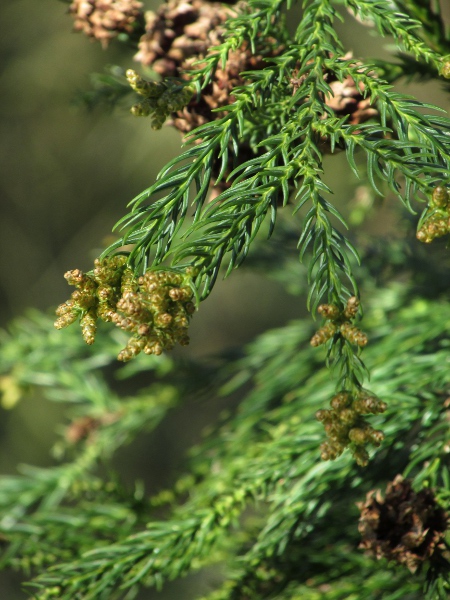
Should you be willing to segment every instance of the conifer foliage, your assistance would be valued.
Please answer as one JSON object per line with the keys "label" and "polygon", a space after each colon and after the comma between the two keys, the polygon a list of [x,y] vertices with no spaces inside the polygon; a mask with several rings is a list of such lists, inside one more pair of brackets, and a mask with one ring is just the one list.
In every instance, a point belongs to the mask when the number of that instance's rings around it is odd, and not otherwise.
{"label": "conifer foliage", "polygon": [[[75,290],[57,309],[56,332],[48,316],[36,313],[13,323],[0,341],[0,371],[4,405],[13,406],[24,394],[37,387],[50,400],[70,404],[70,420],[53,452],[60,462],[49,468],[23,467],[19,475],[0,478],[0,527],[3,538],[2,566],[22,569],[30,578],[31,595],[38,600],[133,600],[146,585],[162,589],[165,582],[203,568],[211,590],[201,600],[374,600],[417,599],[442,600],[449,595],[450,436],[449,261],[446,236],[450,233],[450,120],[443,109],[408,96],[405,81],[450,79],[450,25],[445,23],[438,0],[304,0],[301,6],[285,0],[250,0],[228,5],[202,0],[169,0],[152,13],[136,0],[73,0],[68,7],[75,28],[105,46],[122,41],[125,53],[134,48],[136,63],[122,74],[100,75],[87,103],[129,104],[144,127],[174,126],[185,135],[181,152],[134,201],[116,227],[116,238],[87,273],[75,268],[64,275]],[[188,344],[190,319],[201,318],[202,301],[212,294],[217,277],[263,265],[265,275],[301,292],[312,317],[260,335],[233,363],[217,356],[213,373],[209,364],[172,357],[168,350]],[[151,497],[137,486],[130,490],[106,464],[141,432],[150,435],[169,411],[206,393],[211,397],[232,396],[241,401],[191,453],[183,476],[171,488]],[[354,220],[344,199],[333,199],[328,172],[344,152],[349,175],[357,177],[374,207],[378,196],[401,210],[391,208],[396,234],[365,239],[347,225]],[[336,24],[355,19],[395,46],[390,60],[353,56],[341,41]],[[135,391],[144,374],[157,383],[123,398],[100,367],[111,367],[119,350],[117,372]]]}

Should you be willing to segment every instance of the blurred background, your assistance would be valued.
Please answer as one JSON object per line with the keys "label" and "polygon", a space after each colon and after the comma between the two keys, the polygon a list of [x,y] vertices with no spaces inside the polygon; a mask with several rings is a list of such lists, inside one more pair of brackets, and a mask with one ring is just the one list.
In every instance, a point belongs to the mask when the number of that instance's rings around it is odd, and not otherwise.
{"label": "blurred background", "polygon": [[[64,272],[72,268],[90,269],[93,258],[109,243],[112,226],[124,214],[126,204],[137,194],[152,183],[159,169],[180,150],[181,137],[177,132],[167,127],[159,131],[151,131],[149,120],[133,118],[126,110],[109,112],[99,108],[89,112],[74,102],[78,92],[90,89],[90,73],[102,71],[107,64],[138,68],[133,61],[134,49],[112,43],[107,50],[74,31],[66,3],[54,0],[2,0],[0,11],[0,327],[32,307],[49,311],[69,297],[70,291],[63,277]],[[304,314],[304,301],[287,293],[279,284],[243,269],[218,286],[192,322],[192,343],[187,351],[193,356],[209,355],[233,347],[240,348],[258,333]],[[2,473],[14,473],[17,463],[49,464],[48,448],[60,415],[60,408],[38,400],[24,402],[13,412],[2,411],[0,426],[0,465]],[[193,437],[183,433],[183,414],[159,430],[152,441],[140,441],[126,456],[151,470],[156,480],[171,468]],[[340,28],[347,47],[357,56],[384,56],[389,40],[379,41],[369,30],[354,22]],[[345,167],[345,158],[338,155],[331,177],[336,194],[347,200],[357,186]],[[424,101],[448,106],[447,97],[437,84],[413,85],[409,91]],[[18,600],[29,596],[20,590],[19,578],[3,574],[0,579],[0,599]],[[157,598],[180,598],[186,589],[177,583]],[[181,584],[200,591],[203,582],[194,580]],[[147,0],[145,7],[152,10],[160,3]],[[154,592],[144,592],[141,599],[155,598]],[[199,417],[199,424],[207,422],[208,414]],[[180,436],[169,435],[174,427]]]}

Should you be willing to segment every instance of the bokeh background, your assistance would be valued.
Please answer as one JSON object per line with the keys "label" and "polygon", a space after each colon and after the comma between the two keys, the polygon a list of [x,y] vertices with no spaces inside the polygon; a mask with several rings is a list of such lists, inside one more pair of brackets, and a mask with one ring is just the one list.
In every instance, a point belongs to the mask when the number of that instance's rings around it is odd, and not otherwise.
{"label": "bokeh background", "polygon": [[[153,181],[158,170],[180,150],[180,135],[169,128],[152,132],[149,120],[133,118],[127,111],[108,112],[100,107],[90,113],[75,103],[77,92],[90,89],[90,73],[101,72],[108,63],[133,68],[133,49],[112,43],[107,50],[72,31],[72,20],[67,14],[67,4],[56,0],[2,0],[0,12],[0,326],[4,327],[14,317],[21,315],[30,307],[49,311],[69,296],[70,291],[63,277],[64,271],[74,268],[89,269],[93,259],[107,243],[114,223],[124,214],[126,203]],[[258,333],[304,314],[304,300],[290,295],[275,282],[264,279],[262,275],[242,270],[218,285],[193,321],[191,345],[187,351],[193,356],[210,355],[228,348],[240,348]],[[14,473],[17,463],[49,464],[48,449],[61,413],[60,408],[31,398],[12,412],[2,410],[0,425],[0,468],[2,473]],[[155,486],[180,459],[180,455],[216,410],[213,405],[203,415],[191,416],[191,432],[186,433],[184,423],[187,417],[182,411],[159,429],[151,440],[141,440],[127,451],[127,458],[152,480]],[[380,41],[367,29],[354,22],[339,29],[348,48],[361,57],[385,54],[389,40]],[[343,157],[336,157],[336,166],[331,175],[336,193],[348,199],[357,185],[346,170]],[[20,578],[9,574],[0,576],[0,600],[17,600],[29,597],[20,587]],[[447,97],[437,84],[413,85],[409,90],[422,100],[448,106]],[[186,590],[201,590],[204,582],[195,578],[169,586],[160,598],[185,598]],[[142,600],[156,598],[152,591],[143,592]],[[155,8],[159,2],[145,1],[146,9]]]}

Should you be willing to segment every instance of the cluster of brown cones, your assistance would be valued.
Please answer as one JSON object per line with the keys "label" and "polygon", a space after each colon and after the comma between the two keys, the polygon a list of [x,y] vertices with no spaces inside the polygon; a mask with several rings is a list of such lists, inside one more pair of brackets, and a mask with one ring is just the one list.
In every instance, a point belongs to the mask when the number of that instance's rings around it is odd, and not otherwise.
{"label": "cluster of brown cones", "polygon": [[73,0],[69,8],[69,13],[74,17],[74,26],[75,30],[80,31],[89,37],[100,41],[105,48],[110,41],[122,33],[131,35],[143,26],[143,3],[136,0]]}
{"label": "cluster of brown cones", "polygon": [[[197,67],[210,48],[220,45],[224,41],[225,21],[244,8],[238,5],[232,8],[222,3],[203,0],[170,0],[159,7],[156,12],[143,12],[142,3],[134,0],[73,0],[69,9],[75,20],[75,28],[100,41],[105,45],[120,33],[140,30],[145,22],[135,59],[143,65],[149,67],[163,78],[178,77],[189,79],[189,71]],[[256,42],[255,52],[245,45],[229,53],[226,65],[218,67],[210,84],[204,90],[200,98],[195,98],[182,110],[173,113],[170,123],[184,134],[200,125],[220,117],[220,113],[212,113],[213,109],[226,106],[233,101],[232,88],[246,83],[240,73],[264,68],[267,64],[264,59],[277,56],[283,49],[284,41],[263,35]],[[340,117],[349,115],[349,122],[353,124],[363,123],[378,113],[370,104],[370,99],[364,97],[364,90],[349,77],[342,81],[333,78],[333,74],[327,74],[327,82],[334,94],[326,99],[326,103]],[[296,78],[294,71],[291,82]]]}

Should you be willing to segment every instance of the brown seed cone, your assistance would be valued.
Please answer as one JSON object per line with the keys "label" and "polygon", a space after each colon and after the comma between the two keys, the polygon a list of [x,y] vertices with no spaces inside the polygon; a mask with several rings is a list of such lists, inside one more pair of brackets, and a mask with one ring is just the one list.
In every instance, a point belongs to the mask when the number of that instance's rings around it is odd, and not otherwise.
{"label": "brown seed cone", "polygon": [[186,62],[194,56],[195,60],[205,55],[209,47],[218,45],[222,42],[223,24],[227,18],[233,14],[230,9],[217,2],[206,2],[202,0],[170,0],[158,8],[156,13],[150,11],[145,13],[146,31],[139,42],[139,50],[135,57],[138,62],[148,66],[164,77],[180,76],[181,70],[188,66]]}
{"label": "brown seed cone", "polygon": [[417,493],[412,488],[410,481],[399,475],[386,488],[385,498],[383,499],[379,490],[369,492],[365,502],[358,503],[361,513],[358,529],[363,537],[360,547],[379,559],[383,557],[405,565],[413,574],[426,559],[432,561],[439,558],[443,549],[442,544],[448,525],[448,515],[436,502],[433,492],[426,488]]}
{"label": "brown seed cone", "polygon": [[326,104],[335,112],[338,117],[349,115],[348,123],[353,124],[365,123],[369,119],[378,115],[377,109],[372,106],[370,98],[363,98],[364,87],[356,85],[354,80],[349,76],[341,82],[337,80],[328,82],[334,96],[326,97]]}
{"label": "brown seed cone", "polygon": [[[268,65],[264,61],[265,56],[276,55],[276,51],[271,48],[275,45],[275,39],[264,40],[263,47],[265,49],[254,55],[246,45],[235,51],[229,53],[225,68],[219,66],[216,70],[211,84],[206,89],[199,99],[195,97],[188,105],[174,115],[169,123],[184,134],[205,123],[223,117],[222,113],[212,113],[213,109],[229,105],[235,100],[231,93],[234,87],[245,84],[245,80],[240,76],[241,72],[261,69]],[[239,151],[240,163],[249,154],[254,158],[254,154],[248,147],[244,146]],[[192,68],[188,62],[185,66],[186,69]]]}
{"label": "brown seed cone", "polygon": [[[151,68],[163,77],[181,77],[189,78],[189,73],[182,73],[193,68],[193,63],[206,56],[208,49],[223,43],[224,23],[237,11],[217,2],[207,2],[203,0],[170,0],[166,4],[162,4],[156,13],[150,11],[145,14],[146,24],[146,32],[141,38],[135,60]],[[203,123],[220,118],[220,114],[211,113],[212,109],[227,105],[232,101],[231,88],[245,83],[239,73],[266,67],[264,58],[277,55],[282,51],[283,45],[273,38],[258,39],[256,53],[252,53],[247,44],[229,54],[225,68],[218,66],[211,85],[207,88],[199,101],[195,100],[173,117],[171,124],[185,134]],[[377,115],[378,111],[370,105],[370,99],[364,97],[362,84],[358,86],[350,76],[343,81],[331,80],[329,84],[333,94],[325,99],[327,105],[334,110],[337,116],[350,115],[349,123],[354,124],[362,123]],[[292,74],[291,84],[294,90],[302,84],[301,78],[296,80],[295,70]],[[343,58],[352,58],[350,53]]]}
{"label": "brown seed cone", "polygon": [[110,41],[121,33],[131,34],[137,29],[139,30],[143,24],[143,6],[142,2],[135,0],[73,0],[69,8],[69,13],[72,14],[75,20],[74,26],[75,30],[80,31],[93,39],[99,40],[105,48]]}
{"label": "brown seed cone", "polygon": [[[162,4],[156,12],[146,12],[146,32],[141,38],[135,60],[151,68],[163,77],[180,77],[189,80],[189,71],[200,66],[193,64],[206,56],[209,49],[222,43],[225,29],[224,22],[237,11],[220,3],[201,0],[170,0],[166,4]],[[194,96],[190,102],[180,110],[173,113],[167,122],[185,135],[197,127],[222,117],[222,113],[212,110],[229,105],[234,101],[232,90],[237,86],[245,85],[245,80],[240,74],[247,71],[262,69],[267,66],[265,59],[276,56],[283,51],[283,43],[272,37],[256,39],[256,53],[252,52],[247,44],[229,53],[225,67],[218,66],[210,84],[204,90],[200,97]],[[349,123],[355,124],[362,123],[379,113],[370,104],[370,99],[363,97],[363,90],[349,77],[342,82],[332,79],[333,75],[325,72],[325,77],[329,76],[333,96],[329,96],[324,100],[340,117],[350,115]],[[244,140],[239,146],[239,155],[221,181],[215,183],[220,171],[220,161],[213,163],[210,202],[233,183],[225,179],[236,166],[256,156],[254,152]],[[329,139],[324,138],[321,143],[325,152],[330,151]],[[296,80],[293,70],[292,86],[301,85],[301,80]]]}

